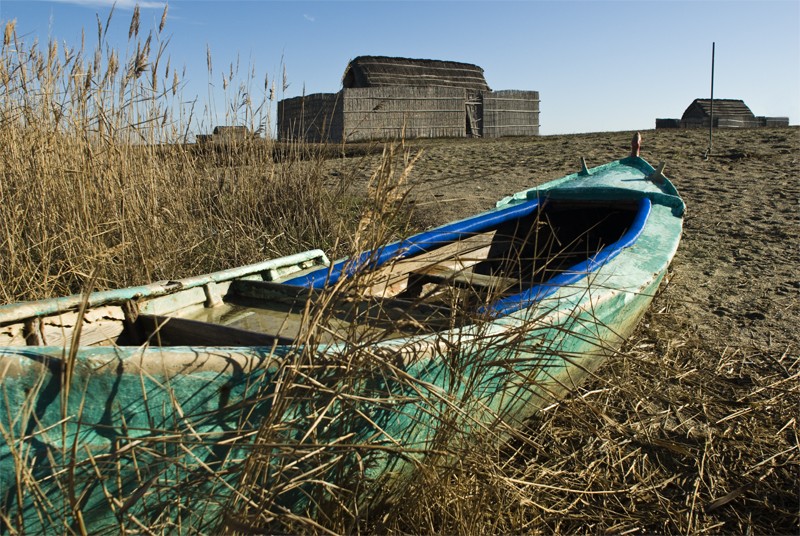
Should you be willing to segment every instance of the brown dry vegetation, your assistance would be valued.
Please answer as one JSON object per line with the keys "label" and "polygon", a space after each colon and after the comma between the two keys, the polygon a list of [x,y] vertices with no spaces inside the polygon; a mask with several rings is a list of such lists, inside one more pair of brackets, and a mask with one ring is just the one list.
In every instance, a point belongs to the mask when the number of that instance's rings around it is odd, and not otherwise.
{"label": "brown dry vegetation", "polygon": [[[54,41],[44,46],[25,43],[8,23],[0,56],[0,84],[4,96],[0,104],[0,188],[0,303],[80,292],[91,279],[98,288],[118,287],[216,270],[315,246],[331,248],[343,225],[353,225],[351,207],[358,202],[348,192],[346,175],[333,187],[323,186],[322,161],[312,150],[295,145],[281,147],[281,162],[273,161],[273,144],[264,139],[217,145],[205,151],[185,142],[193,110],[181,107],[179,71],[170,69],[161,30],[140,35],[137,15],[131,23],[131,58],[122,58],[104,42],[109,22],[98,24],[97,48],[65,49]],[[234,100],[243,104],[225,119],[246,124],[255,131],[268,120],[267,104],[251,101],[253,79],[243,81]]]}
{"label": "brown dry vegetation", "polygon": [[[800,404],[800,374],[798,245],[800,185],[800,132],[795,128],[716,132],[712,157],[703,159],[708,133],[681,130],[644,132],[644,158],[662,162],[688,205],[684,237],[665,285],[631,341],[578,392],[542,412],[508,444],[477,441],[456,467],[428,467],[403,497],[403,508],[374,513],[329,529],[342,532],[537,533],[711,533],[794,534],[800,530],[798,408]],[[184,123],[172,106],[174,71],[161,78],[147,66],[167,62],[141,42],[130,60],[47,47],[43,52],[20,43],[12,28],[6,32],[0,65],[5,98],[0,107],[0,303],[79,292],[92,279],[97,287],[115,287],[203,272],[320,246],[334,256],[353,248],[360,214],[376,214],[364,184],[380,165],[384,176],[394,172],[380,146],[330,148],[247,143],[208,154],[183,145]],[[408,143],[406,149],[418,157],[412,169],[402,160],[395,169],[408,169],[410,215],[420,228],[485,210],[501,197],[577,170],[580,155],[592,166],[626,155],[631,132],[502,140],[433,140]],[[402,229],[405,215],[392,224]]]}

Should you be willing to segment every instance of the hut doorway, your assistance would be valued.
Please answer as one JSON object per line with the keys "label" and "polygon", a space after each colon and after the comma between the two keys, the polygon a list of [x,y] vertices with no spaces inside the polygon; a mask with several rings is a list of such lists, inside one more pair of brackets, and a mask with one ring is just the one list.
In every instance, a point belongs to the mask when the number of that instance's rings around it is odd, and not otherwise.
{"label": "hut doorway", "polygon": [[466,111],[466,137],[479,138],[483,136],[482,127],[482,122],[483,104],[481,94],[468,98],[465,103]]}

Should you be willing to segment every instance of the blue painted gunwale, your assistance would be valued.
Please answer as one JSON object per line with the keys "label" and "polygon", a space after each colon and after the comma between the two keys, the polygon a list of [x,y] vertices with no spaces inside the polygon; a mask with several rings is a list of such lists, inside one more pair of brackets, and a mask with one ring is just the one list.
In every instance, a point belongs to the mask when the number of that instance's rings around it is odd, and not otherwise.
{"label": "blue painted gunwale", "polygon": [[360,272],[376,269],[392,261],[411,257],[468,237],[473,234],[487,231],[502,223],[526,216],[537,210],[540,204],[538,198],[521,204],[480,214],[476,216],[455,222],[424,232],[377,249],[362,253],[355,259],[343,259],[336,262],[329,268],[317,270],[305,275],[283,281],[284,284],[319,289],[335,284],[343,277],[348,277]]}
{"label": "blue painted gunwale", "polygon": [[[319,289],[335,284],[343,277],[349,277],[357,273],[376,269],[392,261],[409,258],[466,238],[474,234],[489,231],[501,224],[527,216],[544,207],[543,198],[536,197],[520,203],[508,205],[427,231],[371,251],[364,252],[354,259],[342,259],[327,267],[283,281],[284,284]],[[495,318],[504,316],[532,306],[551,295],[560,288],[573,284],[597,271],[602,265],[619,255],[622,250],[634,244],[645,228],[652,205],[650,198],[646,196],[638,196],[638,209],[630,227],[618,240],[603,249],[592,257],[571,267],[544,283],[538,284],[519,293],[507,296],[479,309],[478,313]],[[607,201],[626,201],[631,198],[629,189],[603,192]],[[595,198],[587,198],[585,191],[583,199],[590,200]]]}

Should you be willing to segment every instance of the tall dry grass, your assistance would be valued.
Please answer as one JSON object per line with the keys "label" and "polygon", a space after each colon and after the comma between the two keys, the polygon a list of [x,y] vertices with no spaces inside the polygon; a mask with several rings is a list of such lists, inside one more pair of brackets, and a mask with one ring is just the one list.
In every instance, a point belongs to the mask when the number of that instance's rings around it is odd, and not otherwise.
{"label": "tall dry grass", "polygon": [[[337,233],[347,236],[360,195],[350,192],[347,176],[340,176],[336,184],[326,184],[321,152],[294,144],[277,148],[268,136],[234,140],[202,147],[189,144],[192,124],[214,124],[215,116],[195,117],[194,107],[182,104],[181,73],[168,56],[164,22],[146,34],[140,28],[137,8],[130,23],[127,58],[109,46],[107,40],[111,17],[98,23],[94,49],[85,42],[93,39],[86,35],[79,50],[66,48],[54,40],[45,44],[25,42],[17,33],[13,21],[6,23],[0,61],[0,179],[0,303],[80,292],[91,274],[100,288],[129,285],[215,270],[314,247],[332,247]],[[238,66],[224,73],[227,103],[224,123],[247,126],[251,132],[262,132],[269,123],[269,98],[275,98],[275,91],[258,91],[252,75],[237,83]]]}

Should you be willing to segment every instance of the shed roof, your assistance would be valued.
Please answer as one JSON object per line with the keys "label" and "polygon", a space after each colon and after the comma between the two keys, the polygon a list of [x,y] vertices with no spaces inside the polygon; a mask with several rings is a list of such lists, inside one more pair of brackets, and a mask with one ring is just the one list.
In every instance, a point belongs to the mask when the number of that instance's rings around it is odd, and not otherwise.
{"label": "shed roof", "polygon": [[[714,116],[733,116],[754,118],[754,114],[744,102],[743,100],[731,99],[714,99],[713,104]],[[701,117],[709,117],[711,114],[711,99],[695,99],[683,114],[682,119]]]}
{"label": "shed roof", "polygon": [[378,56],[360,56],[350,61],[345,71],[342,82],[344,88],[360,88],[390,86],[405,86],[428,87],[432,86],[447,87],[462,87],[466,89],[489,91],[490,89],[484,77],[483,69],[475,65],[460,62]]}

